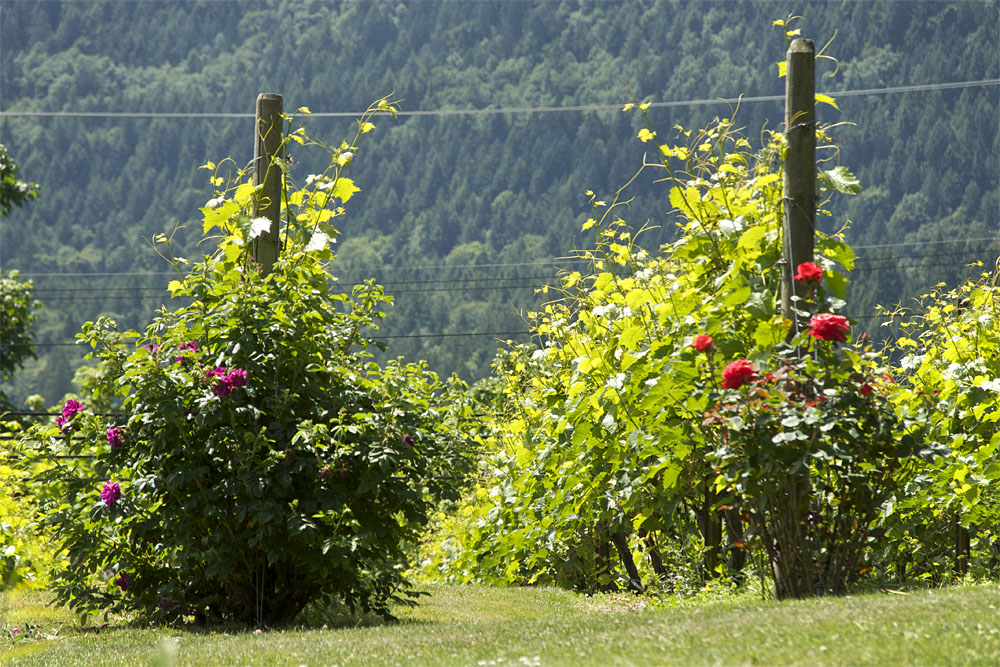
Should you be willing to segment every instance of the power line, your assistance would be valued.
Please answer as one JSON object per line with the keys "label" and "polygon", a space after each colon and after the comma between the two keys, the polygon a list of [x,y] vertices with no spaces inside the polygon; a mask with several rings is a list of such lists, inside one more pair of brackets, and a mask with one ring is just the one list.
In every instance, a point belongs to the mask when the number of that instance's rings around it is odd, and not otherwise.
{"label": "power line", "polygon": [[[157,112],[55,111],[0,111],[0,117],[92,118],[179,119],[253,119],[254,113],[202,112]],[[621,110],[622,104],[590,104],[565,106],[535,106],[475,109],[453,109],[397,111],[396,116],[436,116],[520,114],[601,111]],[[971,81],[935,83],[827,92],[831,96],[848,97],[994,86],[1000,85],[1000,79],[983,79]],[[785,99],[784,95],[751,96],[658,102],[649,103],[649,108],[660,108],[744,104],[781,101]],[[306,117],[321,118],[358,118],[363,112],[315,112]]]}

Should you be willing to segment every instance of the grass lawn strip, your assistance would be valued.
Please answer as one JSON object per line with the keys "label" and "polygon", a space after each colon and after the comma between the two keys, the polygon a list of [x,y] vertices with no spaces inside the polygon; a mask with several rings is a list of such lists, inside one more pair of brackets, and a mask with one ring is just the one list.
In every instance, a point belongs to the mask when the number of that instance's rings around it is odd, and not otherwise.
{"label": "grass lawn strip", "polygon": [[575,665],[701,665],[724,664],[829,665],[859,664],[902,665],[1000,664],[1000,586],[995,584],[913,592],[903,595],[877,594],[780,603],[748,600],[708,603],[692,608],[640,607],[624,596],[588,598],[556,589],[495,589],[479,587],[433,587],[418,609],[402,611],[402,624],[367,627],[228,633],[111,627],[98,631],[77,628],[66,612],[38,606],[38,596],[11,596],[0,610],[0,628],[32,622],[56,637],[46,640],[0,641],[0,662],[19,665],[208,664],[272,665]]}

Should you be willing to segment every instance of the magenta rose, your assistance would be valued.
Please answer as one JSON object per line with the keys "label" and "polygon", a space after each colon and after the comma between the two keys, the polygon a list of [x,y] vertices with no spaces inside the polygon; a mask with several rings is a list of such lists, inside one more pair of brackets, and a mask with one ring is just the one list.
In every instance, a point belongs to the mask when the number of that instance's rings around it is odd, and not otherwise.
{"label": "magenta rose", "polygon": [[114,449],[121,447],[123,444],[123,437],[121,429],[117,426],[106,428],[106,438],[109,445]]}
{"label": "magenta rose", "polygon": [[101,493],[101,497],[106,506],[111,507],[115,505],[120,499],[122,495],[120,486],[118,482],[105,481]]}

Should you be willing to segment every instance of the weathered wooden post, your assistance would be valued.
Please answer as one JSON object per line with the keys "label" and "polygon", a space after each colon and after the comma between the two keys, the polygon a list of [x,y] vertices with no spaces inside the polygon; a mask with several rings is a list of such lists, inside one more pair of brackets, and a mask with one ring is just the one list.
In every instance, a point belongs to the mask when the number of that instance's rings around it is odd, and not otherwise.
{"label": "weathered wooden post", "polygon": [[[793,323],[788,333],[789,340],[799,332],[804,323],[795,311],[797,307],[793,296],[805,297],[805,289],[793,279],[797,265],[814,260],[815,211],[816,204],[815,121],[814,47],[812,40],[794,39],[788,48],[786,66],[785,134],[788,143],[784,168],[783,223],[782,315]],[[785,559],[786,571],[774,564],[775,591],[777,599],[809,597],[815,590],[815,572],[810,571],[811,557],[802,534],[806,532],[811,498],[811,485],[807,470],[790,473],[787,482],[787,530],[799,536],[798,545],[804,552],[795,555],[795,565],[790,557]]]}
{"label": "weathered wooden post", "polygon": [[283,125],[282,112],[283,101],[281,95],[270,93],[261,93],[256,100],[253,182],[255,186],[262,185],[254,207],[254,216],[268,218],[271,222],[270,229],[257,236],[253,243],[252,255],[262,274],[267,275],[271,270],[278,257],[280,248],[279,221],[281,205],[281,193],[282,181],[280,168],[272,163],[273,157],[282,157]]}
{"label": "weathered wooden post", "polygon": [[794,281],[793,276],[799,263],[814,261],[814,243],[817,176],[815,159],[816,145],[815,112],[814,49],[813,40],[795,39],[791,43],[787,52],[785,119],[785,133],[788,143],[784,170],[783,225],[782,315],[793,323],[788,338],[796,334],[802,324],[794,312],[793,296],[805,296],[805,288]]}

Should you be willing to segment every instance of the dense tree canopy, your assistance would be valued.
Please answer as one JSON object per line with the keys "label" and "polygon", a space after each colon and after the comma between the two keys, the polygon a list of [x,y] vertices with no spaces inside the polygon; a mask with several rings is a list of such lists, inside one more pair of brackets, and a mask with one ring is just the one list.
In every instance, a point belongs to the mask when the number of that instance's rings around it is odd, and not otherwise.
{"label": "dense tree canopy", "polygon": [[[251,113],[257,92],[280,92],[289,108],[307,105],[315,112],[358,111],[374,96],[395,91],[405,112],[477,109],[484,113],[411,115],[380,125],[354,175],[365,187],[338,249],[343,283],[376,276],[397,299],[379,335],[395,337],[393,350],[474,379],[486,373],[497,342],[526,329],[516,310],[537,304],[533,288],[554,278],[552,259],[588,242],[576,231],[587,214],[584,190],[609,193],[643,161],[634,118],[617,111],[631,96],[626,83],[644,100],[675,102],[781,94],[774,63],[783,57],[784,38],[770,23],[800,9],[786,2],[704,4],[662,1],[615,4],[579,2],[472,3],[340,2],[42,3],[5,3],[0,10],[0,85],[6,112]],[[965,277],[967,261],[995,259],[997,222],[1000,139],[995,131],[1000,88],[992,84],[886,93],[883,88],[987,80],[1000,76],[998,4],[989,2],[830,3],[807,15],[800,28],[839,60],[820,62],[818,85],[824,92],[876,90],[837,98],[839,109],[821,108],[823,122],[851,121],[833,130],[865,190],[821,222],[827,233],[852,220],[848,235],[859,251],[848,315],[870,318],[872,303],[905,300],[936,283]],[[231,155],[241,165],[251,157],[251,118],[87,116],[2,116],[0,138],[46,191],[45,199],[1,222],[4,265],[31,274],[43,302],[38,342],[41,360],[21,373],[13,397],[42,391],[52,401],[66,390],[81,354],[68,344],[82,321],[106,314],[137,325],[168,300],[163,265],[142,240],[194,219],[211,191],[197,165]],[[649,180],[634,183],[630,217],[660,226],[645,242],[648,247],[674,233],[668,204]],[[724,104],[661,106],[650,110],[658,127],[696,126],[730,110]],[[780,103],[745,101],[736,117],[750,135],[781,122]],[[351,119],[312,116],[308,129],[314,136],[339,137]],[[195,255],[200,231],[196,223],[176,235],[185,252]],[[292,175],[301,180],[317,165],[299,154]],[[583,111],[544,112],[540,108],[608,104]]]}

